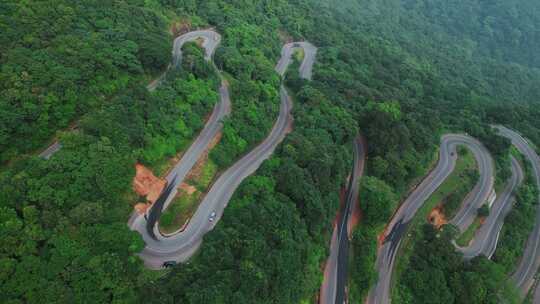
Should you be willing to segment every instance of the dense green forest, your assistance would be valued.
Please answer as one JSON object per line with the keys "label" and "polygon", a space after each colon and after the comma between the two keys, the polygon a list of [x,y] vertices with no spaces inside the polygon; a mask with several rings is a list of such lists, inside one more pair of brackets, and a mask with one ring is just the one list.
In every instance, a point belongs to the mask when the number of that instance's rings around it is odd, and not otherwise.
{"label": "dense green forest", "polygon": [[[496,1],[330,0],[256,1],[211,0],[19,1],[10,0],[0,3],[0,235],[0,297],[8,303],[137,303],[312,303],[318,292],[340,191],[351,165],[351,141],[360,130],[368,141],[367,175],[361,189],[364,217],[353,239],[354,256],[351,274],[359,300],[377,275],[372,272],[377,235],[413,182],[425,174],[433,160],[443,131],[464,131],[486,142],[491,151],[505,163],[508,145],[489,130],[488,123],[503,123],[515,128],[540,146],[540,73],[536,56],[540,51],[538,2],[532,1]],[[145,85],[164,71],[171,58],[172,36],[168,28],[177,21],[192,29],[213,27],[222,34],[222,43],[215,53],[215,62],[231,86],[232,115],[225,123],[223,138],[210,155],[222,169],[228,166],[267,134],[277,114],[279,77],[273,70],[284,41],[306,39],[319,47],[312,82],[298,79],[297,64],[290,68],[286,83],[294,97],[294,130],[255,174],[246,180],[236,192],[217,227],[207,235],[199,254],[188,264],[179,265],[157,279],[145,269],[136,254],[144,245],[139,235],[129,230],[126,223],[136,199],[130,189],[136,161],[154,165],[184,149],[200,128],[216,100],[219,82],[213,66],[203,61],[201,50],[192,44],[185,46],[186,57],[180,69],[168,73],[167,81],[154,93],[147,92]],[[437,255],[425,256],[431,248],[415,247],[414,261],[439,263],[438,280],[422,280],[421,291],[435,288],[451,275],[451,288],[467,294],[477,281],[486,292],[477,303],[488,303],[490,294],[508,291],[502,283],[505,269],[482,258],[465,265],[450,248],[451,235],[437,238],[437,233],[426,228],[426,237],[433,241]],[[32,156],[43,147],[57,134],[65,147],[48,161]],[[440,299],[459,301],[459,295],[441,288]],[[412,303],[423,303],[423,294],[412,289]]]}
{"label": "dense green forest", "polygon": [[506,273],[510,273],[516,268],[520,258],[522,256],[529,233],[533,230],[536,218],[536,211],[539,202],[537,201],[539,189],[536,188],[531,166],[526,160],[522,160],[525,172],[525,178],[523,182],[516,191],[516,203],[505,219],[505,224],[502,229],[498,246],[493,259],[497,264],[501,265]]}
{"label": "dense green forest", "polygon": [[457,252],[451,241],[455,236],[455,230],[449,229],[435,230],[431,224],[425,224],[423,228],[423,239],[417,242],[410,260],[410,266],[402,275],[400,288],[397,293],[399,293],[398,303],[469,303],[473,304],[488,303],[519,303],[519,298],[515,289],[511,284],[503,267],[492,262],[483,256],[477,257],[469,262],[465,262],[462,255]]}
{"label": "dense green forest", "polygon": [[164,69],[170,61],[172,43],[167,31],[167,24],[156,12],[133,1],[56,1],[3,1],[0,5],[0,65],[0,91],[2,92],[0,106],[0,161],[4,162],[22,153],[42,147],[57,130],[66,127],[81,115],[107,102],[110,98],[126,89],[129,83],[138,81],[147,73],[156,73]]}

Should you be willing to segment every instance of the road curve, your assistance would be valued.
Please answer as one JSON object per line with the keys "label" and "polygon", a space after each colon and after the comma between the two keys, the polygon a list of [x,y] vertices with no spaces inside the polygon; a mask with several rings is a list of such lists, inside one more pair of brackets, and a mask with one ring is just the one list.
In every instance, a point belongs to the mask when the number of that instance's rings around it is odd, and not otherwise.
{"label": "road curve", "polygon": [[438,163],[436,167],[422,182],[401,205],[387,227],[383,244],[379,250],[376,265],[379,275],[378,281],[368,295],[367,303],[374,304],[383,304],[390,303],[390,290],[391,278],[397,252],[408,225],[423,204],[449,176],[455,167],[457,156],[457,145],[463,145],[473,152],[479,167],[480,177],[478,182],[474,189],[474,195],[469,195],[453,221],[462,231],[474,220],[478,208],[487,201],[493,190],[493,162],[487,149],[477,140],[468,136],[459,134],[449,134],[442,137]]}
{"label": "road curve", "polygon": [[292,56],[295,50],[304,49],[304,57],[299,70],[300,76],[305,79],[311,80],[312,76],[312,69],[314,64],[317,51],[317,48],[309,42],[304,41],[302,42],[294,42],[288,43],[283,46],[280,59],[277,64],[275,68],[276,72],[282,76],[284,75],[288,67],[292,61]]}
{"label": "road curve", "polygon": [[[172,56],[172,62],[167,69],[170,69],[171,67],[175,67],[181,62],[182,56],[182,48],[185,43],[195,41],[199,39],[203,39],[202,46],[205,51],[205,60],[210,61],[217,47],[221,43],[221,38],[220,34],[212,30],[198,30],[196,31],[188,32],[176,38],[173,43]],[[150,91],[153,91],[162,83],[166,76],[167,72],[165,72],[157,79],[148,84],[146,88]]]}
{"label": "road curve", "polygon": [[500,232],[503,226],[506,215],[510,212],[514,198],[513,194],[515,189],[520,185],[524,178],[524,173],[518,161],[513,157],[511,157],[511,165],[512,175],[506,184],[504,189],[498,196],[496,200],[493,204],[488,217],[476,233],[474,238],[469,246],[465,247],[456,246],[458,250],[462,253],[465,259],[471,259],[479,255],[483,255],[490,259],[496,250]]}
{"label": "road curve", "polygon": [[[525,250],[517,269],[512,276],[512,279],[520,291],[522,296],[525,297],[534,282],[534,277],[540,265],[540,204],[538,205],[536,215],[536,222],[532,232],[529,236]],[[511,140],[513,145],[517,148],[519,152],[525,156],[529,161],[532,167],[533,175],[537,185],[537,188],[540,189],[540,158],[534,149],[520,134],[503,126],[495,126],[501,135]],[[538,200],[540,203],[540,195]]]}
{"label": "road curve", "polygon": [[355,207],[358,203],[359,188],[360,184],[359,181],[363,174],[366,154],[366,148],[362,137],[359,134],[354,141],[354,145],[353,164],[345,199],[345,210],[341,210],[339,214],[338,219],[334,226],[330,248],[330,254],[325,266],[324,277],[320,292],[319,304],[326,304],[343,303],[345,298],[345,291],[347,276],[348,254],[348,244],[351,233],[352,226],[349,224]]}
{"label": "road curve", "polygon": [[[146,266],[152,269],[160,269],[165,261],[184,262],[194,254],[202,242],[203,236],[209,231],[213,229],[221,217],[225,208],[236,189],[245,178],[255,172],[265,159],[269,158],[277,146],[292,129],[292,116],[291,112],[292,102],[284,86],[281,86],[280,91],[281,102],[279,115],[268,137],[261,143],[222,174],[215,182],[200,204],[184,231],[168,236],[162,236],[154,225],[154,232],[145,229],[145,219],[141,216],[133,221],[133,225],[143,236],[146,246],[140,254]],[[311,75],[311,66],[306,66],[304,70],[300,72],[301,76],[308,79]],[[208,220],[212,212],[216,213],[215,219],[212,223]],[[304,56],[303,65],[309,64],[310,56]],[[275,70],[281,75],[285,73],[286,67]],[[290,57],[293,52],[283,51],[285,55]],[[307,43],[300,43],[299,47],[311,45]],[[285,60],[290,63],[290,58],[283,58],[279,61]],[[286,50],[297,46],[285,46]]]}
{"label": "road curve", "polygon": [[[169,191],[164,192],[144,216],[140,214],[134,213],[128,223],[131,229],[141,232],[145,228],[151,237],[155,239],[154,229],[162,211],[166,209],[177,193],[177,188],[183,181],[196,162],[215,136],[221,131],[223,118],[227,116],[230,112],[231,105],[228,88],[226,82],[222,80],[221,86],[219,90],[220,96],[220,100],[215,106],[211,115],[203,129],[192,144],[184,154],[180,160],[169,173],[166,178]],[[209,61],[221,39],[219,34],[211,30],[201,30],[185,34],[175,39],[173,50],[173,65],[178,65],[182,56],[182,46],[187,42],[202,38],[203,42],[202,46],[205,50],[205,59]],[[149,91],[155,89],[162,81],[158,81],[154,87],[148,87]]]}
{"label": "road curve", "polygon": [[[194,41],[200,38],[203,40],[202,46],[205,50],[205,60],[210,61],[221,39],[220,35],[214,31],[210,30],[200,30],[196,31],[190,32],[175,38],[173,45],[172,54],[173,62],[169,65],[167,70],[181,62],[182,52],[182,46],[187,42]],[[56,141],[37,156],[47,160],[62,148],[61,142]],[[146,88],[150,91],[154,91],[165,79],[167,72],[165,72],[157,79],[149,83]],[[224,84],[222,82],[222,89],[226,89]]]}

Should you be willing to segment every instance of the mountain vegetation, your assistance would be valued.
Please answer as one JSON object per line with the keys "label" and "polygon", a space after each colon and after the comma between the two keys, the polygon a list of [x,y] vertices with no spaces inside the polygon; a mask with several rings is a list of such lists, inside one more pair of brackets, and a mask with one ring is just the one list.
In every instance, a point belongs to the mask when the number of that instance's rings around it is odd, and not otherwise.
{"label": "mountain vegetation", "polygon": [[[538,1],[529,0],[459,1],[395,0],[320,0],[264,1],[203,0],[25,1],[6,0],[0,3],[0,295],[5,303],[311,303],[317,296],[340,193],[351,165],[351,142],[359,130],[368,141],[367,179],[362,183],[364,216],[352,243],[356,256],[351,274],[362,298],[375,278],[370,271],[363,278],[358,269],[373,265],[376,235],[410,187],[432,164],[443,131],[466,132],[480,139],[504,162],[509,146],[489,129],[489,123],[501,123],[517,129],[540,147],[540,64],[536,55],[540,52]],[[294,128],[270,159],[239,187],[216,228],[206,236],[199,253],[187,264],[181,264],[157,278],[146,271],[137,255],[145,245],[139,235],[125,225],[137,199],[130,188],[137,161],[156,167],[188,146],[217,101],[220,82],[215,69],[220,69],[230,86],[233,109],[224,126],[223,137],[210,156],[220,169],[226,168],[267,135],[278,113],[280,77],[273,71],[283,43],[290,40],[308,40],[319,47],[312,82],[298,79],[298,62],[289,68],[285,83],[294,97]],[[427,261],[434,263],[435,280],[420,272],[409,273],[406,282],[411,288],[409,303],[431,303],[421,291],[429,290],[445,303],[460,303],[460,296],[481,289],[476,303],[489,303],[494,296],[513,292],[503,283],[504,269],[483,258],[466,265],[450,248],[449,238],[426,228],[426,238],[433,243],[416,245],[414,258],[421,272]],[[171,59],[173,24],[181,24],[186,30],[212,27],[222,35],[222,43],[215,53],[215,66],[206,62],[196,44],[186,44],[183,65],[168,72],[165,82],[154,92],[148,92],[146,85],[165,71]],[[57,137],[64,147],[49,160],[37,158],[36,153]],[[422,284],[412,285],[413,275],[422,277]]]}

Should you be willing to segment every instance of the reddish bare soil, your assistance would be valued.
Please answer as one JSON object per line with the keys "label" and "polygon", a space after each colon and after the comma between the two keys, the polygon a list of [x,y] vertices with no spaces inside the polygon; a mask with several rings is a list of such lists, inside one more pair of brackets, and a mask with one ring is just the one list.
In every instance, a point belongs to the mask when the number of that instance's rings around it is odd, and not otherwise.
{"label": "reddish bare soil", "polygon": [[432,210],[428,216],[428,220],[431,224],[437,228],[439,228],[444,225],[448,223],[448,222],[442,210],[442,205],[438,205],[437,207]]}
{"label": "reddish bare soil", "polygon": [[152,205],[145,203],[137,203],[134,207],[135,211],[139,214],[144,214],[149,207]]}
{"label": "reddish bare soil", "polygon": [[[188,195],[191,195],[197,191],[197,189],[193,186],[187,183],[181,183],[179,187],[182,190]],[[182,195],[183,194],[182,191],[179,191],[177,195],[178,196]]]}
{"label": "reddish bare soil", "polygon": [[377,249],[379,250],[382,246],[386,238],[386,229],[384,230],[378,235],[377,242]]}
{"label": "reddish bare soil", "polygon": [[[151,204],[155,202],[166,185],[166,181],[155,176],[152,171],[141,164],[136,164],[136,174],[133,180],[133,189],[138,195],[146,197],[147,201]],[[134,207],[137,212],[144,212],[148,208],[148,204],[143,203],[139,203]]]}

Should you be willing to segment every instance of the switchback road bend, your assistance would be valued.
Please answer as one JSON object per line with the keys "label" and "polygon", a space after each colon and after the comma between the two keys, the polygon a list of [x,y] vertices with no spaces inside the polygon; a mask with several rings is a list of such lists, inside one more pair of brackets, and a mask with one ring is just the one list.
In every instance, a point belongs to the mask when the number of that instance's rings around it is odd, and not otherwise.
{"label": "switchback road bend", "polygon": [[[163,207],[155,205],[151,209],[159,210],[157,216],[148,217],[152,222],[148,223],[144,216],[135,214],[129,222],[131,228],[138,231],[147,245],[140,254],[146,266],[152,269],[160,269],[164,263],[170,261],[183,262],[190,258],[198,249],[205,234],[213,229],[221,217],[225,208],[236,189],[245,178],[255,172],[265,159],[269,158],[277,146],[292,129],[291,100],[284,86],[280,87],[280,97],[281,103],[278,117],[270,133],[265,140],[220,175],[203,199],[184,230],[165,236],[160,233],[156,223],[159,219],[160,212],[166,208],[176,193],[176,189],[208,144],[206,138],[213,138],[212,134],[221,128],[220,117],[228,113],[230,101],[227,88],[224,84],[220,91],[222,100],[216,107],[212,116],[201,133],[179,162],[173,171],[167,178],[170,185],[162,195],[166,196],[157,200]],[[300,76],[307,79],[311,77],[313,63],[315,59],[316,48],[307,42],[286,44],[283,48],[282,55],[276,70],[282,77],[290,62],[295,49],[302,48],[305,55],[300,68]],[[213,51],[220,39],[219,35],[212,31],[197,31],[196,34],[188,33],[186,37],[180,36],[175,44],[175,52],[180,52],[178,56],[174,56],[175,60],[181,56],[181,41],[188,41],[202,37],[205,41],[202,46],[211,48],[212,52],[207,50],[207,59],[211,58]],[[209,221],[210,215],[215,213],[215,221]],[[216,117],[216,124],[212,124],[212,117]],[[189,160],[185,160],[186,155],[192,155]],[[226,96],[226,103],[222,102]]]}
{"label": "switchback road bend", "polygon": [[493,191],[493,161],[488,151],[480,142],[469,136],[460,134],[449,134],[443,136],[441,143],[438,163],[435,168],[422,182],[401,205],[387,227],[384,242],[378,253],[376,266],[379,273],[379,278],[376,284],[369,294],[367,303],[374,304],[385,304],[390,303],[390,289],[392,272],[396,259],[396,255],[409,223],[423,204],[439,187],[448,177],[454,169],[457,158],[457,146],[461,145],[467,147],[473,154],[478,164],[480,175],[479,181],[473,190],[467,197],[452,222],[463,232],[474,220],[478,208],[488,200]]}

